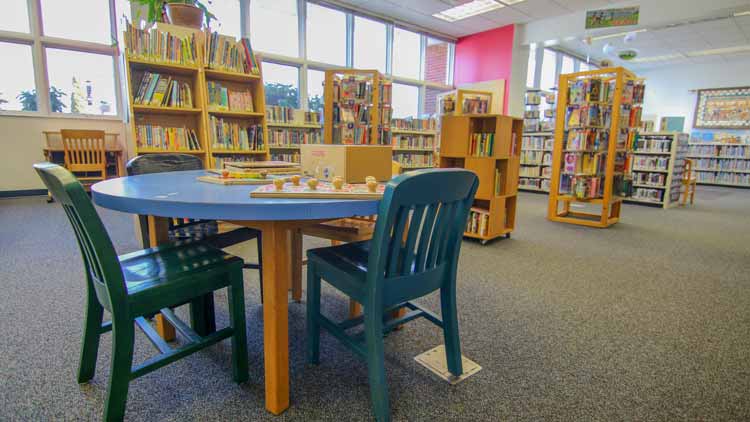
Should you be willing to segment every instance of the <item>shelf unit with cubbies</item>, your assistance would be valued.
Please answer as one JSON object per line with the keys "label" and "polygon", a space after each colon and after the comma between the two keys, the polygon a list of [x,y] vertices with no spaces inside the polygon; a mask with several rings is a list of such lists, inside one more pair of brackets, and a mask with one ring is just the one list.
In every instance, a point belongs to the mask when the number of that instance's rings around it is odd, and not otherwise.
{"label": "shelf unit with cubbies", "polygon": [[272,160],[300,163],[300,144],[322,144],[320,113],[280,106],[266,106],[266,121],[268,129],[268,143]]}
{"label": "shelf unit with cubbies", "polygon": [[435,166],[435,149],[437,134],[437,126],[434,119],[393,119],[391,123],[392,142],[393,152],[393,161],[398,162],[400,171],[402,173],[407,171],[426,168],[431,168]]}
{"label": "shelf unit with cubbies", "polygon": [[443,116],[441,123],[441,136],[443,140],[440,158],[440,168],[464,168],[477,174],[480,182],[464,235],[467,237],[480,239],[484,244],[490,240],[503,236],[509,237],[515,226],[515,222],[520,154],[520,143],[523,132],[523,120],[507,116],[486,114],[479,115]]}
{"label": "shelf unit with cubbies", "polygon": [[684,161],[687,151],[688,134],[673,132],[642,132],[637,135],[628,161],[632,178],[632,194],[624,201],[641,204],[657,205],[666,208],[676,205],[679,201],[682,190],[682,179],[684,171]]}
{"label": "shelf unit with cubbies", "polygon": [[[619,221],[622,201],[632,189],[625,174],[628,156],[627,152],[640,125],[641,107],[645,86],[633,73],[622,67],[614,67],[561,75],[559,82],[557,115],[548,211],[548,220],[605,229]],[[572,203],[595,208],[596,212],[571,210]]]}
{"label": "shelf unit with cubbies", "polygon": [[324,134],[323,143],[328,144],[355,144],[390,145],[391,140],[390,125],[392,110],[391,104],[392,96],[392,82],[377,70],[343,69],[326,69],[324,84]]}

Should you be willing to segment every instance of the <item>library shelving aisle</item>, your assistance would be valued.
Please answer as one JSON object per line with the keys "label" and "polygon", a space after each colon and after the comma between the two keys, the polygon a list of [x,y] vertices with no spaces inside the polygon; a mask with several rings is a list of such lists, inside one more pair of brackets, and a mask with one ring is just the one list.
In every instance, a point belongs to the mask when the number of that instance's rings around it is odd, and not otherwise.
{"label": "library shelving aisle", "polygon": [[555,100],[555,93],[538,90],[527,90],[525,101],[527,109],[524,115],[524,133],[521,148],[519,179],[519,190],[549,193],[549,188],[551,176],[552,154],[554,142],[554,108],[548,108],[543,111],[544,115],[542,120],[539,108],[543,96],[548,107],[553,107]]}
{"label": "library shelving aisle", "polygon": [[321,144],[322,140],[320,117],[320,113],[280,106],[266,106],[266,124],[268,128],[268,143],[272,160],[300,163],[300,144]]}
{"label": "library shelving aisle", "polygon": [[376,70],[340,69],[325,70],[324,95],[324,144],[391,145],[391,117],[392,83]]}
{"label": "library shelving aisle", "polygon": [[391,123],[391,127],[393,151],[393,160],[399,163],[402,172],[418,169],[435,167],[434,156],[437,133],[436,121],[433,119],[417,119],[407,118],[405,119],[393,119]]}
{"label": "library shelving aisle", "polygon": [[679,203],[680,196],[682,191],[682,178],[684,170],[684,160],[686,156],[688,145],[688,134],[673,132],[658,132],[648,133],[644,132],[638,134],[632,147],[631,157],[628,161],[633,185],[632,195],[625,200],[631,202],[658,205],[667,208]]}
{"label": "library shelving aisle", "polygon": [[209,141],[210,167],[222,169],[224,161],[259,161],[268,160],[267,135],[264,87],[260,65],[251,48],[248,39],[237,40],[233,37],[212,33],[205,33],[205,68],[203,72],[206,96],[204,111]]}
{"label": "library shelving aisle", "polygon": [[523,132],[523,120],[507,116],[486,114],[476,115],[442,116],[441,135],[443,142],[440,158],[440,168],[465,168],[476,173],[480,181],[464,236],[479,239],[484,243],[501,236],[510,237],[510,233],[514,230],[517,195],[520,152],[520,142]]}
{"label": "library shelving aisle", "polygon": [[[630,181],[626,176],[629,146],[633,143],[640,122],[645,85],[631,72],[621,67],[616,67],[561,75],[559,83],[557,117],[548,213],[548,218],[553,221],[603,228],[611,226],[619,221],[622,201],[630,192]],[[598,212],[571,210],[571,203],[578,203],[597,208]]]}
{"label": "library shelving aisle", "polygon": [[750,144],[709,142],[690,142],[688,156],[693,162],[693,168],[698,184],[743,187],[750,187]]}
{"label": "library shelving aisle", "polygon": [[135,153],[139,155],[151,153],[176,152],[195,154],[206,163],[206,128],[202,114],[204,97],[199,55],[200,33],[175,33],[158,29],[142,30],[128,24],[124,34],[126,47],[124,57],[128,87],[128,102],[132,114],[130,128],[135,144]]}

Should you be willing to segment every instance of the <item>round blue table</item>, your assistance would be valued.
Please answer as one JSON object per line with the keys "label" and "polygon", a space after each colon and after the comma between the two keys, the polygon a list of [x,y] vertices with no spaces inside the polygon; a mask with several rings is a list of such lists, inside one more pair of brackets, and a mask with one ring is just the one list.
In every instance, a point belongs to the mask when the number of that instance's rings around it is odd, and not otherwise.
{"label": "round blue table", "polygon": [[[94,184],[91,189],[94,202],[101,207],[129,213],[149,216],[150,244],[154,246],[167,240],[168,218],[187,218],[220,220],[261,230],[263,253],[264,348],[266,407],[272,413],[279,414],[289,407],[288,292],[291,278],[290,252],[301,254],[301,227],[327,220],[362,215],[376,214],[379,201],[363,200],[251,198],[249,194],[256,187],[252,185],[238,185],[228,186],[198,182],[195,177],[206,175],[206,171],[185,171],[134,176],[111,179]],[[290,239],[295,246],[290,250]]]}

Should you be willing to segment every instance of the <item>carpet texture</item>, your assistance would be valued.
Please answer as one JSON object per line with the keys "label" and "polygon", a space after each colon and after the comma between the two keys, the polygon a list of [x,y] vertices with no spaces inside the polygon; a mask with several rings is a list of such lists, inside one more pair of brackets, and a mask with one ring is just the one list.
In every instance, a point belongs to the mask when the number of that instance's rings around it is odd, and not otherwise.
{"label": "carpet texture", "polygon": [[[442,333],[428,322],[416,322],[386,338],[386,365],[392,413],[395,421],[593,420],[598,421],[750,420],[750,191],[734,189],[699,187],[695,207],[668,210],[625,204],[621,223],[603,231],[546,221],[546,195],[521,194],[518,201],[517,226],[512,238],[482,246],[470,240],[463,243],[459,273],[458,302],[463,353],[483,367],[482,371],[453,388],[413,361],[415,355],[442,343]],[[103,335],[96,375],[90,384],[79,386],[75,380],[83,315],[84,285],[81,260],[72,232],[60,206],[35,198],[0,200],[0,413],[0,421],[100,420],[109,376],[110,335]],[[305,304],[289,304],[291,408],[278,418],[265,412],[263,397],[262,316],[256,271],[246,270],[245,276],[251,380],[240,387],[231,381],[230,348],[228,340],[132,382],[125,419],[136,421],[324,421],[363,421],[371,419],[366,366],[326,333],[322,335],[320,367],[305,364]],[[137,249],[132,216],[99,209],[119,253]],[[332,318],[343,319],[348,308],[344,297],[324,286],[323,308]],[[136,334],[136,362],[146,360],[155,351],[142,334]],[[216,295],[218,326],[227,325],[226,295]],[[229,251],[256,260],[253,245],[241,245]],[[421,300],[429,308],[440,311],[436,295]],[[305,247],[323,246],[323,241],[305,238]]]}

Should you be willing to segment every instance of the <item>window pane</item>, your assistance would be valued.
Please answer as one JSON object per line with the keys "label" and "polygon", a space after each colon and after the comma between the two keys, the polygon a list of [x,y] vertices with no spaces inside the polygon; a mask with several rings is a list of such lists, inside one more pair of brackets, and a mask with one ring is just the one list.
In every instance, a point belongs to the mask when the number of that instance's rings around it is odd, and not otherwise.
{"label": "window pane", "polygon": [[536,45],[531,45],[529,51],[529,55],[527,75],[527,79],[526,86],[530,88],[534,88],[535,81],[536,59]]}
{"label": "window pane", "polygon": [[262,65],[266,103],[268,105],[274,105],[299,108],[299,71],[297,67],[281,65],[275,63],[263,62]]}
{"label": "window pane", "polygon": [[31,46],[26,45],[0,42],[0,56],[8,63],[13,63],[13,66],[5,66],[3,70],[3,75],[0,79],[0,110],[19,110],[32,111],[37,110],[37,106]]}
{"label": "window pane", "polygon": [[297,5],[296,0],[251,0],[250,33],[253,48],[258,51],[296,57],[299,55],[298,44],[298,28]]}
{"label": "window pane", "polygon": [[386,25],[382,23],[359,17],[355,17],[354,30],[354,67],[360,69],[376,69],[384,73],[386,62]]}
{"label": "window pane", "polygon": [[544,90],[549,90],[556,86],[557,82],[555,73],[556,67],[556,53],[545,48],[543,58],[541,80],[540,88]]}
{"label": "window pane", "polygon": [[211,4],[206,3],[209,9],[216,17],[216,21],[211,21],[211,29],[225,35],[233,36],[237,38],[241,38],[241,21],[240,0],[222,0],[209,3]]}
{"label": "window pane", "polygon": [[420,70],[420,40],[421,36],[419,34],[394,27],[393,58],[392,71],[395,76],[405,77],[415,79],[421,79]]}
{"label": "window pane", "polygon": [[562,58],[561,70],[561,74],[566,74],[573,73],[574,71],[574,61],[571,57],[563,55]]}
{"label": "window pane", "polygon": [[425,57],[425,74],[424,79],[428,81],[446,84],[450,85],[448,67],[451,52],[450,43],[438,39],[427,38],[427,43]]}
{"label": "window pane", "polygon": [[342,66],[346,66],[346,15],[342,12],[313,4],[307,2],[307,54],[309,60],[338,65]]}
{"label": "window pane", "polygon": [[42,0],[42,6],[44,34],[49,36],[108,44],[112,43],[110,26],[108,1],[100,0],[77,0],[74,5],[67,1],[53,0]]}
{"label": "window pane", "polygon": [[443,93],[451,90],[437,89],[439,88],[426,87],[425,92],[425,96],[423,108],[423,114],[430,115],[436,114],[437,110],[437,96]]}
{"label": "window pane", "polygon": [[392,96],[393,118],[418,117],[419,88],[415,86],[394,83]]}
{"label": "window pane", "polygon": [[46,50],[50,88],[50,103],[52,112],[117,115],[117,108],[115,94],[113,56],[102,55],[50,48]]}
{"label": "window pane", "polygon": [[585,62],[581,62],[580,64],[580,68],[579,68],[581,72],[587,71],[591,70],[591,69],[588,63]]}
{"label": "window pane", "polygon": [[2,13],[0,13],[0,30],[5,31],[30,32],[27,5],[27,0],[4,0]]}
{"label": "window pane", "polygon": [[322,113],[324,108],[324,102],[323,98],[324,88],[325,72],[321,71],[308,69],[307,76],[308,104],[309,111],[317,111]]}

